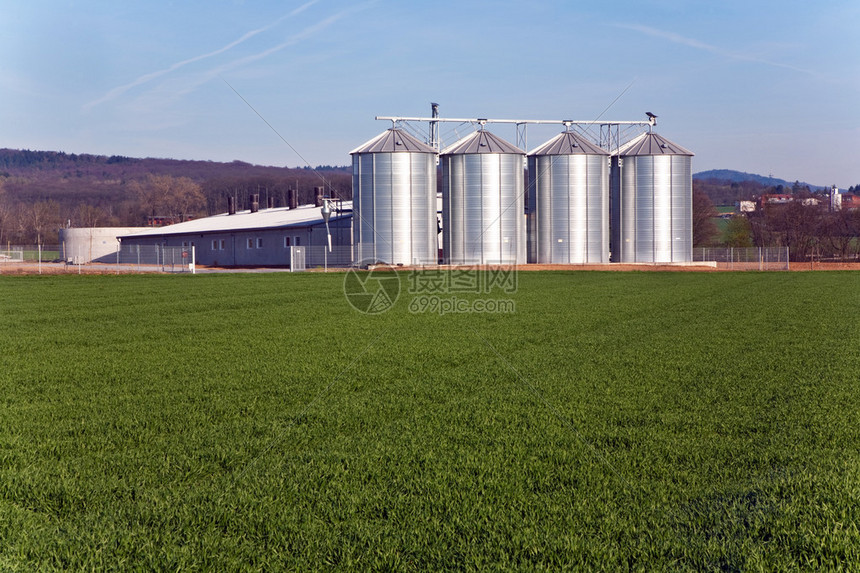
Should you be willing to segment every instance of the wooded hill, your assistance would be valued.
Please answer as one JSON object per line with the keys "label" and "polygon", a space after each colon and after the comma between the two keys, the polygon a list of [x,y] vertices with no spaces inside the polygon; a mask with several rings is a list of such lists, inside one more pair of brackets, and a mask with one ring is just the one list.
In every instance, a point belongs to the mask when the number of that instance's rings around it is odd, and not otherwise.
{"label": "wooded hill", "polygon": [[277,206],[286,206],[287,189],[297,189],[300,203],[313,202],[314,187],[324,187],[327,194],[351,200],[351,169],[347,167],[320,166],[314,169],[260,166],[238,161],[228,163],[65,153],[61,152],[0,149],[0,243],[55,243],[59,227],[67,226],[145,226],[149,217],[170,217],[176,220],[212,215],[227,210],[227,196],[235,197],[239,209],[245,208],[249,193],[259,194],[261,203],[265,205],[271,196]]}
{"label": "wooded hill", "polygon": [[[790,194],[800,196],[808,196],[817,195],[823,197],[829,193],[830,187],[826,186],[814,185],[799,181],[791,182],[773,177],[747,173],[731,170],[721,169],[695,173],[693,177],[693,188],[706,194],[715,205],[724,205],[733,206],[736,201],[756,199],[763,194]],[[850,187],[847,191],[853,193],[860,193],[860,185]]]}

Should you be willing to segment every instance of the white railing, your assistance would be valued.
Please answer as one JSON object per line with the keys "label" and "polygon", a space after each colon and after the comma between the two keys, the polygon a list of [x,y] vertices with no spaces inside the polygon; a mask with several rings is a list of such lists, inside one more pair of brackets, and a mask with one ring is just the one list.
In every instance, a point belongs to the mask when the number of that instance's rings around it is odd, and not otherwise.
{"label": "white railing", "polygon": [[182,273],[195,271],[195,247],[188,247],[153,245],[124,245],[117,251],[115,264],[118,271],[155,272]]}
{"label": "white railing", "polygon": [[757,247],[743,248],[722,247],[718,248],[693,248],[693,262],[716,262],[718,267],[733,270],[789,270],[789,252],[788,247]]}

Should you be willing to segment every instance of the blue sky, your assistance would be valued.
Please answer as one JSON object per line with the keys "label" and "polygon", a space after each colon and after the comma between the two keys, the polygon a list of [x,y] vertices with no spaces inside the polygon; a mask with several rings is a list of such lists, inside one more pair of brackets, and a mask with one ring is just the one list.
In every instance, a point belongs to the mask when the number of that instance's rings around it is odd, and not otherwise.
{"label": "blue sky", "polygon": [[[349,164],[348,152],[390,125],[373,119],[378,115],[427,116],[431,100],[440,103],[441,116],[527,119],[638,120],[649,110],[659,115],[657,132],[695,152],[694,171],[726,168],[843,187],[860,184],[860,2],[849,0],[813,2],[792,0],[697,2],[676,0],[589,2],[531,0],[406,2],[389,0],[205,1],[148,2],[0,0],[0,147],[133,156],[223,161],[240,160],[264,165]],[[558,126],[530,127],[527,147],[533,148],[561,130]],[[446,144],[469,129],[446,123],[442,130]],[[228,82],[298,153],[285,144],[228,86]],[[496,134],[516,142],[513,126],[490,126]]]}

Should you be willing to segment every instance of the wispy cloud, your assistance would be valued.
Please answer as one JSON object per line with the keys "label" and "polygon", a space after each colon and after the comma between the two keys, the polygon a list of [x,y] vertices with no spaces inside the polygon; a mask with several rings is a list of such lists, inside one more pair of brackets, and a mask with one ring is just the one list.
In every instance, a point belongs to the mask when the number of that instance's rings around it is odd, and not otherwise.
{"label": "wispy cloud", "polygon": [[225,64],[207,71],[196,81],[186,87],[179,95],[187,94],[203,84],[217,77],[226,72],[265,58],[312,37],[354,10],[348,9],[328,17],[321,21],[308,27],[281,43],[255,54],[244,57]]}
{"label": "wispy cloud", "polygon": [[613,26],[630,30],[711,53],[722,57],[766,65],[794,71],[815,76],[814,71],[730,50],[709,44],[671,32],[637,24],[630,24],[618,23]]}
{"label": "wispy cloud", "polygon": [[133,88],[145,84],[188,65],[219,55],[228,51],[259,34],[271,29],[287,19],[302,13],[319,0],[311,0],[265,26],[248,32],[237,39],[220,48],[210,52],[180,61],[164,69],[149,73],[141,76],[127,84],[114,88],[100,98],[86,104],[83,108],[87,110],[115,99]]}

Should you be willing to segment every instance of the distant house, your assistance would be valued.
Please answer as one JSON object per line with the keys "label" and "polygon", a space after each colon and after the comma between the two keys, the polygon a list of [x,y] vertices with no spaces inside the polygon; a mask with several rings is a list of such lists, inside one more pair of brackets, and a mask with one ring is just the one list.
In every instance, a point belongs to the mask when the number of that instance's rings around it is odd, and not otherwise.
{"label": "distant house", "polygon": [[801,198],[791,194],[762,194],[759,200],[759,206],[763,208],[766,205],[783,205],[797,201],[798,201],[804,206],[816,207],[820,205],[822,201],[820,197],[805,197]]}
{"label": "distant house", "polygon": [[786,204],[794,201],[794,196],[790,194],[763,194],[760,198],[759,203],[762,208],[767,204]]}
{"label": "distant house", "polygon": [[852,193],[841,193],[841,209],[852,210],[860,208],[860,196]]}
{"label": "distant house", "polygon": [[756,203],[753,201],[744,200],[740,201],[737,201],[735,205],[737,213],[750,213],[756,211]]}

